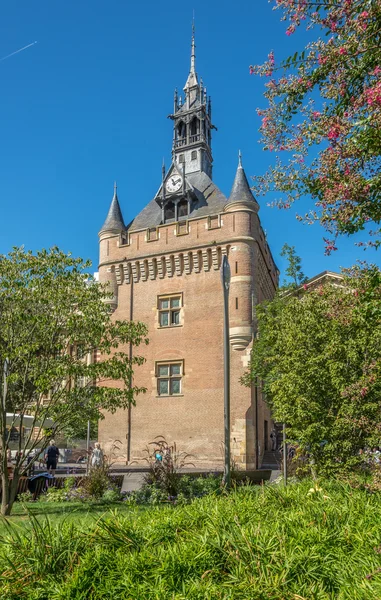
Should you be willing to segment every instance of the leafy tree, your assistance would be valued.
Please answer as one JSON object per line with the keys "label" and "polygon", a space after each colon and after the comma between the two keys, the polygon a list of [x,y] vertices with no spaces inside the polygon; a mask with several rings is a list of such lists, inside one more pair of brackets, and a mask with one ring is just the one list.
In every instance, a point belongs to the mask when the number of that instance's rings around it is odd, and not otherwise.
{"label": "leafy tree", "polygon": [[[0,255],[0,380],[2,395],[0,414],[0,470],[2,481],[2,514],[10,514],[17,490],[19,478],[26,473],[26,460],[46,447],[52,434],[58,434],[68,428],[78,428],[79,424],[98,417],[100,410],[114,411],[118,408],[127,408],[144,389],[130,385],[134,367],[142,364],[144,359],[137,354],[131,361],[123,349],[128,344],[148,343],[146,326],[140,323],[114,321],[105,301],[109,295],[106,289],[93,281],[86,272],[90,264],[54,248],[33,253],[16,247],[8,256]],[[25,436],[19,436],[18,446],[19,456],[14,467],[13,479],[8,477],[7,452],[10,447],[10,435],[13,426],[23,431],[27,415],[34,415]],[[96,350],[101,360],[86,361],[83,357]],[[45,430],[48,417],[54,422],[53,430]],[[118,387],[110,387],[111,380],[120,382]]]}
{"label": "leafy tree", "polygon": [[281,250],[280,255],[286,258],[288,262],[288,266],[285,271],[286,275],[291,281],[291,283],[285,283],[284,286],[285,287],[297,288],[307,281],[307,277],[303,274],[301,264],[301,258],[297,255],[295,250],[295,246],[290,246],[285,243]]}
{"label": "leafy tree", "polygon": [[305,287],[303,295],[291,293],[280,295],[273,300],[257,307],[259,337],[254,341],[250,369],[242,381],[248,384],[257,377],[262,380],[265,394],[276,420],[287,423],[289,438],[299,444],[313,460],[318,470],[328,473],[356,464],[358,450],[366,446],[379,445],[381,434],[381,272],[376,266],[361,265],[345,273],[343,285],[339,287],[328,284],[312,289]]}
{"label": "leafy tree", "polygon": [[[314,29],[320,34],[325,34],[325,39],[312,39],[301,52],[297,52],[277,65],[272,51],[263,65],[250,67],[250,72],[268,77],[265,95],[268,101],[268,107],[257,112],[262,118],[261,132],[264,148],[277,153],[275,165],[269,168],[266,174],[257,178],[255,187],[257,195],[272,190],[281,192],[281,198],[275,203],[281,208],[289,208],[292,202],[307,194],[314,200],[315,207],[300,218],[310,224],[318,220],[332,236],[325,240],[327,253],[336,250],[335,239],[342,234],[351,234],[364,229],[367,223],[380,223],[381,209],[381,0],[272,0],[288,22],[287,35],[291,35],[302,22],[306,22],[308,31]],[[380,230],[376,229],[367,244],[378,247]]]}

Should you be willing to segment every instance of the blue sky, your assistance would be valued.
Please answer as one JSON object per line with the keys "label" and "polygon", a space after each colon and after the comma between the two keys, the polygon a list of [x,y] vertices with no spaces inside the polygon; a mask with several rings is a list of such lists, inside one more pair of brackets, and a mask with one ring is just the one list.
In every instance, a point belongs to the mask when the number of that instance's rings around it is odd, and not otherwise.
{"label": "blue sky", "polygon": [[[213,100],[213,120],[218,129],[213,138],[214,180],[225,194],[229,194],[237,164],[238,148],[242,151],[245,170],[249,176],[265,171],[270,157],[258,144],[260,120],[254,109],[263,105],[263,80],[248,75],[248,65],[263,61],[272,48],[278,60],[293,52],[307,40],[307,34],[301,31],[288,39],[279,12],[273,12],[267,0],[193,0],[193,5],[172,0],[133,3],[126,0],[48,0],[2,0],[0,7],[0,58],[36,40],[37,44],[20,53],[0,62],[0,253],[7,253],[14,244],[34,249],[56,245],[76,255],[91,259],[96,270],[98,255],[98,232],[105,218],[113,192],[113,181],[117,180],[119,197],[125,219],[128,223],[150,200],[160,184],[162,158],[170,165],[172,129],[167,116],[172,110],[174,87],[182,88],[188,75],[192,11],[194,6],[196,20],[197,70],[203,79]],[[312,276],[325,269],[335,270],[354,263],[358,258],[380,263],[377,252],[357,249],[353,238],[340,240],[339,251],[325,258],[322,239],[324,232],[317,226],[309,227],[296,221],[294,212],[306,213],[309,201],[299,203],[294,210],[284,213],[266,206],[266,199],[260,198],[260,216],[279,269],[285,268],[279,253],[284,242],[295,245],[307,275]]]}

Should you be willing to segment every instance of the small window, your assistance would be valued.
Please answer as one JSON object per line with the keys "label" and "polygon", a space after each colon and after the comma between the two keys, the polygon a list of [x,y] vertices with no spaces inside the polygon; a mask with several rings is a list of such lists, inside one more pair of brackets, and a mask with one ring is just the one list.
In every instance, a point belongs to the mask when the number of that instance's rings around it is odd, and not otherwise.
{"label": "small window", "polygon": [[169,396],[180,395],[182,391],[183,362],[181,360],[180,362],[156,363],[157,390],[158,396]]}
{"label": "small window", "polygon": [[218,215],[214,216],[209,216],[208,219],[208,229],[215,229],[220,228],[220,216]]}
{"label": "small window", "polygon": [[195,150],[194,149],[191,153],[191,160],[197,160],[197,151]]}
{"label": "small window", "polygon": [[154,228],[149,228],[147,231],[147,241],[154,241],[158,239],[158,230],[155,226]]}
{"label": "small window", "polygon": [[173,203],[174,202],[168,202],[165,206],[164,210],[165,218],[165,222],[166,222],[175,218],[175,207]]}
{"label": "small window", "polygon": [[179,157],[179,161],[177,162],[182,163],[186,162],[185,161],[185,157],[184,154],[180,154]]}
{"label": "small window", "polygon": [[189,233],[188,222],[189,221],[181,221],[177,223],[177,229],[176,234],[179,235],[184,235]]}
{"label": "small window", "polygon": [[188,215],[188,201],[184,199],[185,200],[181,200],[178,205],[178,219],[185,217]]}
{"label": "small window", "polygon": [[159,319],[159,324],[160,328],[172,327],[177,326],[181,324],[180,319],[180,314],[182,303],[182,295],[174,295],[172,296],[159,297],[158,301]]}
{"label": "small window", "polygon": [[128,245],[129,245],[129,243],[128,232],[121,232],[119,240],[119,246]]}

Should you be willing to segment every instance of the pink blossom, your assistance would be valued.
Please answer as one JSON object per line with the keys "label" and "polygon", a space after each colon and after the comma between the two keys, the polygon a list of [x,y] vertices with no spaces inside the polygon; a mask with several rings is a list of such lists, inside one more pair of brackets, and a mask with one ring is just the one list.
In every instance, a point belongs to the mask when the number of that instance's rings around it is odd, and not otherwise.
{"label": "pink blossom", "polygon": [[345,55],[347,54],[347,50],[345,48],[341,47],[339,51],[340,56],[341,55]]}
{"label": "pink blossom", "polygon": [[332,126],[329,130],[328,135],[328,139],[333,140],[337,139],[338,138],[340,134],[340,130],[339,127],[335,126]]}

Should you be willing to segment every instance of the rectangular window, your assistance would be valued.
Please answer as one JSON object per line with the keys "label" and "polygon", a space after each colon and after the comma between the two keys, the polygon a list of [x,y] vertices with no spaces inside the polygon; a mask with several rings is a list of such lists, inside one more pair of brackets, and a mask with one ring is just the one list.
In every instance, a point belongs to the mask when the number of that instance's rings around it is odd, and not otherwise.
{"label": "rectangular window", "polygon": [[147,229],[147,241],[154,241],[158,239],[158,230],[155,226],[154,228],[151,228]]}
{"label": "rectangular window", "polygon": [[124,231],[125,232],[121,232],[119,239],[119,246],[129,245],[129,237],[128,232]]}
{"label": "rectangular window", "polygon": [[181,324],[180,319],[180,312],[182,304],[182,294],[178,295],[158,297],[158,301],[159,321],[159,326],[162,328],[168,327],[177,326]]}
{"label": "rectangular window", "polygon": [[218,215],[214,216],[209,216],[208,219],[208,230],[220,228],[220,216]]}
{"label": "rectangular window", "polygon": [[195,150],[194,149],[191,153],[191,160],[197,160],[197,151]]}
{"label": "rectangular window", "polygon": [[183,361],[178,362],[156,363],[157,390],[158,396],[171,396],[180,395],[182,391]]}
{"label": "rectangular window", "polygon": [[177,224],[177,229],[176,234],[179,235],[184,235],[189,233],[188,222],[189,221],[179,221]]}

